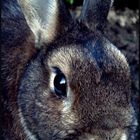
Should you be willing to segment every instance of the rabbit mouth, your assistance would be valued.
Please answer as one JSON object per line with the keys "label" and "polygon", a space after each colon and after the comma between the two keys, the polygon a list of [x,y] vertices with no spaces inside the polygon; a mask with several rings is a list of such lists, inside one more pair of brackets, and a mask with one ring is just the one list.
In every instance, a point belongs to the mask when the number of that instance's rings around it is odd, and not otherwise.
{"label": "rabbit mouth", "polygon": [[79,136],[75,134],[72,135],[67,137],[68,138],[63,139],[66,140],[96,140],[96,137],[90,134],[84,133],[86,134],[79,135]]}
{"label": "rabbit mouth", "polygon": [[[67,135],[63,136],[65,135],[61,136],[63,135],[59,136],[61,135],[57,136],[60,138],[57,139],[56,137],[52,139],[54,140],[109,140],[107,139],[116,140],[128,140],[128,136],[126,132],[126,131],[121,130],[117,129],[113,129],[112,131],[108,131],[107,134],[103,132],[104,133],[97,133],[99,132],[92,134],[94,133],[86,132],[86,131],[84,132],[76,130],[70,130],[64,133]],[[101,132],[100,129],[99,131]]]}
{"label": "rabbit mouth", "polygon": [[65,140],[96,140],[96,137],[90,134],[84,133],[86,134],[72,133],[74,134],[69,134],[63,138],[61,139],[61,138],[58,140],[62,140],[62,139]]}

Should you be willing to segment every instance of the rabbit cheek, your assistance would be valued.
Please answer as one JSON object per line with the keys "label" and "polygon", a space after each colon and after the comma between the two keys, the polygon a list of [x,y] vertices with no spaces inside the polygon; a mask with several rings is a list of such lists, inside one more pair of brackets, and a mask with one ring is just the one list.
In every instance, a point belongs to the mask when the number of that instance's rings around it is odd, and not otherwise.
{"label": "rabbit cheek", "polygon": [[62,124],[67,126],[68,128],[69,126],[69,130],[72,126],[73,127],[74,124],[76,124],[74,123],[78,121],[76,115],[72,110],[74,101],[74,96],[70,89],[68,87],[67,98],[68,99],[63,100],[62,105],[61,118]]}

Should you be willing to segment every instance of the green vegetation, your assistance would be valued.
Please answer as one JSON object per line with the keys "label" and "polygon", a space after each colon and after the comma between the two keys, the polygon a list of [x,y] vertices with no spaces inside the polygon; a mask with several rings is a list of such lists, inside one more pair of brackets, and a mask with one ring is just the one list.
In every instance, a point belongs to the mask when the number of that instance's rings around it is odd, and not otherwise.
{"label": "green vegetation", "polygon": [[73,5],[75,0],[66,0],[67,3],[71,5]]}

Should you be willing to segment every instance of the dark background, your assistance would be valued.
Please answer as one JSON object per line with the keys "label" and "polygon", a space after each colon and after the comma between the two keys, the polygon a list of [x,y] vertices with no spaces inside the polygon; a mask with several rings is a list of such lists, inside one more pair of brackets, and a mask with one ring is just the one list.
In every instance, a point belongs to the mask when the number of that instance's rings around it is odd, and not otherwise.
{"label": "dark background", "polygon": [[[114,0],[114,4],[113,4],[116,9],[125,9],[123,8],[127,7],[134,10],[139,8],[139,0]],[[83,1],[84,0],[74,0],[74,2],[73,6],[78,6],[82,5]],[[68,2],[67,3],[69,6],[70,4],[68,4]],[[67,1],[68,1],[68,0],[65,0]]]}

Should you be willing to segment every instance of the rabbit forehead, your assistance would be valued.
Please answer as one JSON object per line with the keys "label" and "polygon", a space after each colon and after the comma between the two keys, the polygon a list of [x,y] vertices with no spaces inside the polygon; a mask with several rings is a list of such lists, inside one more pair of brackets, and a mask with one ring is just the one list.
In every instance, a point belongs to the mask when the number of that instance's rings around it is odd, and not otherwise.
{"label": "rabbit forehead", "polygon": [[93,65],[96,63],[95,58],[94,58],[92,53],[88,48],[84,47],[83,47],[80,45],[70,45],[66,46],[63,46],[58,49],[54,50],[49,56],[47,62],[50,67],[55,66],[59,67],[64,73],[69,74],[72,70],[71,66],[76,63],[78,62],[79,66],[80,66],[80,68],[83,63],[84,62],[91,63]]}

